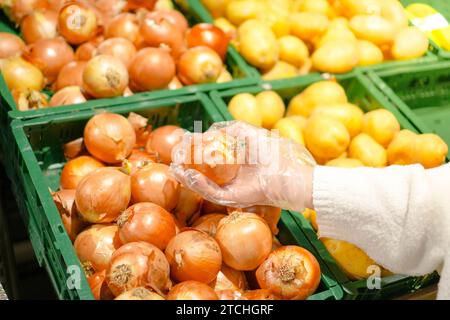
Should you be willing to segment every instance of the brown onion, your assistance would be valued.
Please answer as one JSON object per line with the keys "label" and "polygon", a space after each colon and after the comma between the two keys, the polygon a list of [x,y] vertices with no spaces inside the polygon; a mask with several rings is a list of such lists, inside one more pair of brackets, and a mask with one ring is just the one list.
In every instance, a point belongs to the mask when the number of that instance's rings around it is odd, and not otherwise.
{"label": "brown onion", "polygon": [[228,36],[218,27],[212,24],[206,23],[201,23],[196,25],[187,33],[186,38],[187,44],[189,48],[200,46],[206,46],[212,49],[224,60],[227,52],[229,40]]}
{"label": "brown onion", "polygon": [[58,15],[56,12],[49,10],[39,10],[32,13],[24,18],[21,23],[21,29],[22,35],[26,43],[30,44],[42,39],[51,39],[56,38],[58,34],[57,29],[57,25]]}
{"label": "brown onion", "polygon": [[87,151],[84,144],[83,138],[79,138],[74,140],[73,140],[63,145],[63,150],[65,158],[69,160],[88,153],[87,152]]}
{"label": "brown onion", "polygon": [[168,244],[165,252],[167,259],[171,267],[171,274],[173,278],[179,281],[195,280],[206,284],[212,282],[216,277],[221,268],[222,262],[222,257],[220,249],[214,238],[203,232],[193,229],[188,229],[176,235]]}
{"label": "brown onion", "polygon": [[113,252],[121,246],[120,240],[118,236],[118,228],[114,225],[93,225],[82,231],[75,239],[74,246],[76,253],[84,268],[88,271],[92,270],[95,272],[99,272],[107,269],[110,263]]}
{"label": "brown onion", "polygon": [[56,92],[52,97],[49,103],[50,108],[51,107],[56,107],[61,106],[78,104],[83,103],[87,101],[83,94],[82,93],[80,87],[76,86],[70,86],[62,89]]}
{"label": "brown onion", "polygon": [[163,297],[154,292],[150,291],[147,289],[143,287],[138,287],[133,289],[132,289],[121,294],[114,299],[117,300],[165,300]]}
{"label": "brown onion", "polygon": [[172,162],[172,150],[177,144],[181,142],[182,138],[186,131],[177,126],[173,125],[167,125],[158,128],[152,131],[148,140],[146,147],[147,153],[156,152],[159,156],[162,162],[168,165]]}
{"label": "brown onion", "polygon": [[144,48],[139,51],[133,60],[129,70],[130,76],[130,85],[133,91],[147,91],[166,88],[175,75],[175,64],[172,57],[170,55],[165,49],[157,48]]}
{"label": "brown onion", "polygon": [[175,216],[181,223],[186,224],[190,224],[198,216],[203,200],[201,196],[181,185],[179,201],[177,205],[173,212]]}
{"label": "brown onion", "polygon": [[263,289],[256,289],[258,290],[253,290],[245,291],[242,297],[244,301],[245,300],[278,300],[280,299],[269,290]]}
{"label": "brown onion", "polygon": [[57,79],[58,74],[63,67],[75,59],[73,50],[66,42],[59,38],[57,39],[45,39],[39,40],[28,46],[27,47],[24,52],[23,57],[41,70],[48,83],[52,83]]}
{"label": "brown onion", "polygon": [[100,13],[102,14],[105,21],[105,22],[110,20],[111,18],[115,17],[122,12],[125,8],[127,4],[127,0],[95,0],[92,4],[96,9]]}
{"label": "brown onion", "polygon": [[96,300],[110,300],[114,299],[114,297],[112,293],[109,289],[106,283],[106,270],[102,270],[104,271],[93,273],[95,274],[89,275],[87,276],[87,280],[92,292],[95,299]]}
{"label": "brown onion", "polygon": [[167,300],[218,300],[217,294],[207,285],[203,283],[196,281],[185,281],[178,284],[171,289],[167,296]]}
{"label": "brown onion", "polygon": [[127,68],[120,60],[112,56],[106,55],[98,55],[90,60],[85,67],[83,74],[83,88],[92,96],[96,98],[109,98],[123,95],[124,92],[128,85],[129,79]]}
{"label": "brown onion", "polygon": [[56,192],[52,193],[52,196],[59,213],[65,229],[68,235],[72,242],[74,242],[76,237],[81,231],[84,227],[84,223],[83,223],[78,216],[78,212],[74,201],[75,199],[75,190],[63,190]]}
{"label": "brown onion", "polygon": [[133,203],[146,202],[152,202],[162,207],[168,211],[172,211],[176,206],[178,202],[180,194],[180,185],[169,172],[169,167],[166,165],[158,163],[150,163],[139,170],[131,176],[131,190]]}
{"label": "brown onion", "polygon": [[2,75],[8,87],[8,89],[12,91],[16,90],[20,93],[24,92],[28,90],[34,90],[39,91],[43,88],[45,84],[44,77],[41,71],[36,67],[32,64],[19,57],[14,57],[6,59],[2,64],[1,69]]}
{"label": "brown onion", "polygon": [[20,24],[21,20],[26,16],[34,12],[35,10],[40,9],[44,9],[48,7],[48,3],[47,0],[13,0],[12,3],[11,10],[12,16],[14,20],[17,24]]}
{"label": "brown onion", "polygon": [[256,272],[256,277],[261,288],[269,290],[274,294],[284,299],[305,299],[315,292],[320,282],[321,273],[319,264],[315,257],[310,252],[303,248],[296,246],[285,246],[273,251],[268,257],[259,267]]}
{"label": "brown onion", "polygon": [[136,137],[136,145],[135,147],[139,148],[143,148],[146,144],[150,133],[151,131],[151,127],[148,122],[148,118],[142,116],[136,113],[132,112],[131,111],[128,117],[128,120],[132,126],[135,131]]}
{"label": "brown onion", "polygon": [[172,284],[170,278],[170,267],[163,252],[155,246],[145,242],[133,242],[124,245],[114,252],[112,256],[110,265],[107,271],[107,282],[112,292],[117,296],[131,289],[139,287],[148,287],[154,290],[159,294],[164,294],[170,289]]}
{"label": "brown onion", "polygon": [[204,200],[202,206],[202,214],[204,215],[208,214],[217,213],[228,214],[227,207],[217,204],[211,202],[206,200]]}
{"label": "brown onion", "polygon": [[128,0],[127,2],[128,10],[133,10],[141,8],[144,8],[148,10],[153,10],[157,0]]}
{"label": "brown onion", "polygon": [[60,185],[62,189],[76,189],[79,183],[85,176],[99,168],[104,167],[103,163],[90,156],[81,156],[71,160],[67,162],[63,169],[61,173],[60,181]]}
{"label": "brown onion", "polygon": [[176,226],[171,214],[161,207],[152,203],[141,202],[130,207],[119,216],[117,223],[119,227],[119,235],[122,243],[126,243],[142,241],[147,242],[154,245],[163,251],[169,242],[176,234]]}
{"label": "brown onion", "polygon": [[248,207],[243,209],[229,208],[228,210],[230,213],[234,211],[248,212],[256,214],[265,220],[269,226],[273,234],[277,235],[279,231],[277,227],[281,214],[282,209],[270,206],[258,205],[254,205],[256,206]]}
{"label": "brown onion", "polygon": [[83,72],[86,65],[86,61],[72,61],[64,66],[60,71],[54,84],[53,85],[53,91],[57,91],[69,86],[76,86],[82,88],[83,84]]}
{"label": "brown onion", "polygon": [[252,270],[258,267],[267,257],[270,254],[272,246],[272,234],[266,222],[256,214],[250,213],[233,212],[231,215],[222,219],[219,223],[215,238],[220,246],[223,256],[224,262],[229,266],[237,270],[246,271]]}
{"label": "brown onion", "polygon": [[105,38],[114,38],[119,37],[127,39],[135,44],[138,38],[139,32],[139,27],[137,18],[135,14],[129,13],[122,13],[111,20],[106,27],[105,32]]}
{"label": "brown onion", "polygon": [[39,91],[35,90],[26,90],[24,91],[12,90],[12,95],[14,100],[16,104],[16,108],[19,110],[24,111],[32,109],[39,109],[48,107],[48,97],[43,93]]}
{"label": "brown onion", "polygon": [[180,11],[176,10],[173,10],[169,9],[171,10],[156,10],[152,12],[152,16],[156,21],[159,17],[165,19],[172,24],[177,27],[180,32],[184,35],[187,30],[188,30],[189,26],[187,19],[185,17]]}
{"label": "brown onion", "polygon": [[118,114],[106,113],[102,113],[96,115],[89,120],[84,129],[84,142],[89,152],[94,156],[104,162],[113,164],[120,163],[130,155],[136,140],[136,136],[133,128],[126,118]]}
{"label": "brown onion", "polygon": [[138,149],[133,149],[132,153],[130,155],[127,159],[123,161],[122,166],[122,167],[125,171],[130,173],[130,175],[132,175],[150,163],[154,163],[157,162],[157,157],[146,152]]}
{"label": "brown onion", "polygon": [[192,227],[198,230],[205,232],[210,235],[210,236],[215,237],[217,230],[218,225],[220,221],[221,220],[227,216],[224,214],[219,214],[221,213],[217,214],[209,214],[202,216],[198,219],[192,225]]}
{"label": "brown onion", "polygon": [[88,61],[95,57],[97,54],[97,49],[98,45],[94,42],[93,41],[89,41],[82,44],[76,49],[75,56],[76,60],[81,61]]}
{"label": "brown onion", "polygon": [[85,221],[93,223],[106,223],[114,221],[128,206],[131,197],[130,184],[130,177],[120,171],[116,168],[106,168],[98,169],[84,177],[79,183],[76,190],[76,204],[81,216]]}
{"label": "brown onion", "polygon": [[98,54],[110,55],[120,60],[124,64],[127,69],[129,68],[135,56],[137,51],[135,47],[132,42],[126,39],[122,38],[110,38],[102,42],[98,47]]}
{"label": "brown onion", "polygon": [[247,281],[244,272],[233,269],[225,265],[222,265],[221,269],[216,278],[210,285],[215,291],[230,290],[246,290],[248,287]]}
{"label": "brown onion", "polygon": [[188,50],[181,56],[178,62],[178,77],[184,85],[188,85],[210,83],[215,83],[221,74],[223,67],[223,63],[221,57],[213,50],[208,47],[202,46],[199,47],[195,47]]}
{"label": "brown onion", "polygon": [[98,31],[98,23],[95,11],[85,4],[72,2],[66,5],[60,10],[58,20],[58,32],[71,44],[77,45],[90,40],[95,37]]}
{"label": "brown onion", "polygon": [[4,59],[17,56],[20,56],[25,48],[25,44],[21,38],[13,34],[12,34],[5,32],[0,32],[0,59]]}

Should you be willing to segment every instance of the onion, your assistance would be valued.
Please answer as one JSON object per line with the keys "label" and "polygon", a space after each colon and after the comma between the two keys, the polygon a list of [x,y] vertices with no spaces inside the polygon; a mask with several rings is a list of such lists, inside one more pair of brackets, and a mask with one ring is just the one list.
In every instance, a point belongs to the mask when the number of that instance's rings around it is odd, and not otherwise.
{"label": "onion", "polygon": [[218,300],[217,294],[207,285],[203,283],[196,281],[186,281],[178,284],[171,289],[167,296],[167,300]]}
{"label": "onion", "polygon": [[76,86],[82,88],[83,82],[83,72],[86,65],[86,61],[72,61],[64,66],[60,71],[54,84],[53,85],[53,90],[58,91],[66,87],[72,86]]}
{"label": "onion", "polygon": [[221,300],[246,300],[243,296],[244,293],[240,290],[233,290],[227,289],[229,290],[219,290],[215,291],[220,301]]}
{"label": "onion", "polygon": [[183,87],[183,85],[180,81],[175,75],[174,77],[169,84],[168,83],[167,89],[171,90],[175,90],[179,89]]}
{"label": "onion", "polygon": [[12,34],[5,32],[0,32],[0,59],[4,59],[17,56],[20,56],[23,51],[25,48],[25,44],[21,38],[13,34]]}
{"label": "onion", "polygon": [[259,205],[254,205],[256,206],[248,207],[243,209],[229,208],[229,212],[237,211],[254,213],[264,219],[269,226],[273,234],[277,235],[279,231],[277,227],[281,214],[281,208],[278,208],[269,206]]}
{"label": "onion", "polygon": [[217,81],[222,71],[223,65],[221,57],[213,50],[208,47],[203,46],[199,47],[195,47],[188,50],[181,56],[178,62],[178,77],[183,84],[187,85],[209,83],[213,83]]}
{"label": "onion", "polygon": [[126,66],[118,59],[112,56],[106,55],[98,55],[89,61],[85,67],[83,74],[83,79],[84,89],[92,96],[96,98],[109,98],[123,95],[124,92],[128,85],[129,78]]}
{"label": "onion", "polygon": [[57,39],[45,39],[39,40],[28,46],[23,53],[23,57],[41,70],[48,83],[53,83],[56,79],[61,69],[67,64],[74,60],[75,58],[73,50],[66,42],[59,38]]}
{"label": "onion", "polygon": [[133,128],[126,118],[118,114],[106,113],[102,113],[96,115],[89,120],[84,129],[84,142],[89,152],[94,156],[104,162],[114,164],[119,163],[126,159],[131,153],[136,141],[136,136]]}
{"label": "onion", "polygon": [[117,296],[131,289],[139,287],[148,287],[154,290],[159,294],[164,294],[171,288],[170,271],[170,267],[163,252],[153,245],[143,242],[134,242],[123,245],[112,256],[110,265],[107,271],[107,282],[112,292]]}
{"label": "onion", "polygon": [[47,0],[49,4],[49,9],[56,12],[59,12],[62,8],[67,3],[72,0]]}
{"label": "onion", "polygon": [[220,221],[221,220],[227,216],[223,214],[218,213],[220,214],[210,214],[203,216],[196,220],[194,224],[192,224],[192,227],[196,229],[204,232],[208,234],[213,237],[215,237],[217,230],[218,225]]}
{"label": "onion", "polygon": [[181,223],[186,224],[190,224],[199,212],[202,205],[203,200],[201,196],[181,185],[179,201],[177,205],[173,212],[175,216]]}
{"label": "onion", "polygon": [[211,202],[206,200],[204,200],[202,206],[202,214],[204,215],[213,213],[217,213],[228,214],[227,209],[227,207],[217,204]]}
{"label": "onion", "polygon": [[44,9],[48,7],[48,3],[47,0],[13,0],[11,10],[12,16],[15,22],[18,24],[22,21],[23,18],[28,15],[33,13],[36,9]]}
{"label": "onion", "polygon": [[244,292],[243,297],[242,295],[243,300],[278,300],[280,299],[271,292],[271,291],[263,289],[258,289],[256,290],[251,290]]}
{"label": "onion", "polygon": [[167,51],[167,50],[159,48],[144,48],[139,51],[134,58],[129,70],[131,80],[130,85],[133,91],[146,91],[166,88],[175,75],[176,68],[173,59]]}
{"label": "onion", "polygon": [[56,38],[58,34],[57,29],[58,14],[56,12],[49,10],[39,10],[32,13],[24,18],[21,23],[21,29],[22,35],[26,43],[30,44],[42,39],[52,39]]}
{"label": "onion", "polygon": [[80,87],[76,86],[70,86],[62,89],[55,93],[52,97],[49,103],[50,107],[56,107],[61,106],[78,104],[83,103],[87,101],[83,94],[82,93]]}
{"label": "onion", "polygon": [[185,130],[177,126],[173,125],[167,125],[158,128],[152,131],[148,140],[146,147],[147,152],[151,153],[156,152],[164,164],[170,165],[172,161],[172,150],[177,144],[181,142],[182,138],[186,132]]}
{"label": "onion", "polygon": [[66,5],[60,10],[58,20],[58,32],[71,44],[77,45],[90,40],[95,37],[98,31],[98,24],[96,15],[94,11],[86,5],[81,3],[73,3],[73,2]]}
{"label": "onion", "polygon": [[127,3],[127,0],[97,0],[93,1],[90,2],[93,2],[93,6],[103,15],[105,20],[109,21],[111,18],[115,17],[122,12],[122,10],[126,7]]}
{"label": "onion", "polygon": [[127,3],[128,9],[131,10],[135,9],[144,8],[148,10],[153,10],[157,0],[128,0]]}
{"label": "onion", "polygon": [[133,150],[129,157],[122,163],[122,167],[128,172],[132,175],[150,163],[158,162],[157,161],[157,157],[146,152],[138,149],[133,149]]}
{"label": "onion", "polygon": [[124,91],[123,93],[123,97],[129,97],[134,95],[134,94],[128,86]]}
{"label": "onion", "polygon": [[157,163],[150,163],[139,170],[131,176],[131,185],[132,199],[133,203],[146,202],[152,202],[162,207],[168,211],[172,211],[176,206],[178,202],[180,194],[180,184],[172,176],[169,172],[169,166]]}
{"label": "onion", "polygon": [[220,246],[222,253],[224,262],[229,266],[237,270],[246,271],[252,270],[258,267],[267,257],[270,254],[272,246],[272,233],[264,220],[255,214],[249,213],[234,212],[230,215],[222,219],[219,223],[215,238]]}
{"label": "onion", "polygon": [[76,49],[75,56],[76,60],[81,61],[88,61],[95,57],[97,54],[97,46],[98,46],[95,42],[91,41],[82,44]]}
{"label": "onion", "polygon": [[68,235],[72,242],[74,242],[76,237],[81,231],[84,227],[84,223],[80,220],[78,216],[78,212],[74,201],[75,197],[75,190],[63,190],[56,192],[52,193],[52,196],[59,213],[65,229]]}
{"label": "onion", "polygon": [[128,120],[134,129],[136,136],[136,143],[135,147],[139,148],[143,148],[146,144],[150,133],[151,131],[151,127],[148,122],[148,118],[142,116],[136,113],[132,112],[129,113]]}
{"label": "onion", "polygon": [[176,60],[184,50],[184,37],[182,32],[177,25],[171,23],[171,21],[166,17],[162,15],[157,11],[147,13],[141,21],[140,26],[140,33],[149,47],[158,47],[162,46],[170,48],[170,49],[172,55]]}
{"label": "onion", "polygon": [[124,243],[143,241],[154,245],[163,251],[169,242],[176,234],[176,226],[171,214],[156,204],[143,202],[133,205],[123,212],[118,219],[117,223],[119,227],[119,236],[123,244]]}
{"label": "onion", "polygon": [[103,270],[103,271],[95,273],[89,276],[87,276],[87,280],[92,292],[95,299],[96,300],[110,300],[114,299],[114,297],[112,293],[109,289],[106,283],[106,270]]}
{"label": "onion", "polygon": [[108,24],[105,29],[105,38],[114,38],[119,37],[127,39],[135,44],[138,39],[139,31],[139,27],[137,18],[135,14],[129,13],[122,13],[111,20]]}
{"label": "onion", "polygon": [[93,223],[106,223],[114,221],[128,206],[131,197],[130,186],[130,177],[115,168],[100,168],[84,177],[79,183],[76,190],[76,204],[81,216],[85,221]]}
{"label": "onion", "polygon": [[23,91],[13,90],[12,93],[13,98],[16,104],[16,108],[21,111],[24,111],[32,109],[37,109],[46,108],[48,105],[48,97],[43,93],[39,91],[35,90],[27,90]]}
{"label": "onion", "polygon": [[63,145],[63,150],[65,158],[69,160],[77,157],[87,153],[87,151],[84,144],[83,138],[78,138]]}
{"label": "onion", "polygon": [[120,240],[118,236],[118,228],[114,225],[100,225],[96,224],[89,227],[80,233],[76,238],[74,243],[74,247],[77,255],[82,264],[88,271],[93,269],[94,272],[99,272],[107,269],[110,263],[113,252],[121,246]]}
{"label": "onion", "polygon": [[101,43],[98,47],[98,54],[110,55],[120,60],[124,64],[127,69],[130,67],[131,63],[135,56],[137,51],[135,47],[132,42],[126,39],[122,38],[110,38]]}
{"label": "onion", "polygon": [[171,276],[178,281],[182,281],[193,280],[205,283],[211,283],[216,277],[221,268],[222,262],[222,257],[220,249],[214,238],[203,232],[193,229],[188,229],[176,235],[168,244],[165,252],[167,259],[171,267]]}
{"label": "onion", "polygon": [[152,292],[147,289],[143,287],[138,287],[133,289],[132,289],[121,294],[114,299],[117,300],[165,300],[165,299],[156,293]]}
{"label": "onion", "polygon": [[187,34],[186,39],[188,47],[191,48],[201,46],[206,46],[212,49],[224,60],[227,52],[229,40],[228,36],[218,27],[208,23],[201,23],[194,26]]}
{"label": "onion", "polygon": [[246,290],[248,286],[246,278],[244,272],[233,269],[225,265],[222,265],[221,269],[216,278],[210,285],[215,291],[230,290]]}
{"label": "onion", "polygon": [[5,60],[1,67],[2,74],[7,85],[10,91],[16,90],[21,93],[30,90],[34,90],[39,91],[43,89],[45,83],[43,74],[39,69],[30,63],[19,57],[14,57]]}
{"label": "onion", "polygon": [[189,25],[187,20],[183,14],[177,10],[156,10],[151,13],[152,18],[155,20],[164,19],[166,20],[178,28],[179,31],[184,35],[188,29]]}
{"label": "onion", "polygon": [[90,156],[81,156],[71,160],[67,162],[63,169],[61,173],[60,181],[60,185],[62,189],[76,189],[80,181],[86,176],[92,172],[104,166],[101,162]]}
{"label": "onion", "polygon": [[270,290],[274,294],[284,299],[305,299],[315,292],[320,282],[321,273],[319,264],[315,257],[308,251],[298,246],[285,246],[273,251],[263,263],[259,267],[256,272],[256,277],[261,288]]}

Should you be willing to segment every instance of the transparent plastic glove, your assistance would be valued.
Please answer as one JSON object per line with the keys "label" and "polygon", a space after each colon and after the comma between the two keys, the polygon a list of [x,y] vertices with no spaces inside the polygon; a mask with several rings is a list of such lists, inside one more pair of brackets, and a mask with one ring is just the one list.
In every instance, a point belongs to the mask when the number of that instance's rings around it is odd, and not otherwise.
{"label": "transparent plastic glove", "polygon": [[[243,208],[255,205],[267,205],[301,212],[310,203],[312,178],[312,172],[315,162],[309,152],[302,146],[290,140],[281,138],[275,133],[255,127],[243,122],[233,121],[216,123],[206,133],[186,133],[182,141],[173,149],[171,169],[174,176],[183,184],[209,201],[229,207]],[[197,170],[187,168],[191,160],[191,150],[192,141],[199,138],[206,139],[219,135],[225,134],[225,138],[234,140],[235,152],[239,155],[236,160],[239,164],[237,174],[231,181],[222,186],[218,185]]]}

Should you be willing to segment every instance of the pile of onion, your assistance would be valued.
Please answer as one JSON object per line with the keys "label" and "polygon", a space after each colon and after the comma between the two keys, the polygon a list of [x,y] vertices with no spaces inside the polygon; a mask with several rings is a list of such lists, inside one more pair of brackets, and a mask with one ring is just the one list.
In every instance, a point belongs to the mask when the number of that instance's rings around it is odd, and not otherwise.
{"label": "pile of onion", "polygon": [[171,289],[167,296],[167,300],[218,300],[218,296],[212,288],[205,284],[197,281],[185,281],[178,284]]}
{"label": "pile of onion", "polygon": [[61,173],[60,180],[60,185],[62,189],[76,189],[79,183],[85,176],[99,168],[104,167],[104,164],[94,158],[90,156],[81,156],[71,160],[67,162],[63,169]]}
{"label": "pile of onion", "polygon": [[56,12],[49,10],[38,10],[28,15],[22,20],[21,25],[21,29],[22,35],[26,43],[30,44],[42,39],[52,39],[56,38],[58,34],[57,29],[58,14]]}
{"label": "pile of onion", "polygon": [[66,5],[59,11],[58,22],[58,29],[61,35],[71,44],[78,45],[87,41],[95,37],[98,31],[98,24],[97,17],[94,11],[88,6],[79,2],[77,3],[72,2]]}

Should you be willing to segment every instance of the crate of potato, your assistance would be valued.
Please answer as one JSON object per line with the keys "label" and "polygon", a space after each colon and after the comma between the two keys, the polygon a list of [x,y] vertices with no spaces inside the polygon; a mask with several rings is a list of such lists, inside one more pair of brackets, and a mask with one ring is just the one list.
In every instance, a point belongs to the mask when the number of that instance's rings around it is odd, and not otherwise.
{"label": "crate of potato", "polygon": [[[243,300],[301,299],[330,300],[342,299],[343,291],[323,261],[313,255],[314,249],[293,220],[291,214],[278,208],[259,206],[240,210],[214,205],[180,185],[168,172],[173,147],[187,130],[206,130],[213,122],[223,121],[223,117],[204,93],[198,93],[191,96],[163,99],[111,107],[104,111],[90,110],[72,114],[56,115],[42,119],[14,120],[12,124],[17,144],[13,153],[19,155],[18,159],[7,159],[15,162],[15,193],[35,251],[41,265],[46,266],[60,299],[176,300],[180,299]],[[287,271],[282,281],[278,276],[284,272],[270,269],[271,263],[281,260],[280,269]],[[193,121],[202,121],[198,127]]]}
{"label": "crate of potato", "polygon": [[[419,134],[414,125],[364,76],[357,71],[353,74],[343,75],[329,80],[317,75],[314,79],[299,78],[262,83],[262,85],[211,93],[211,97],[221,111],[225,118],[242,120],[269,129],[277,129],[280,135],[306,146],[319,164],[323,165],[343,167],[383,167],[393,164],[401,165],[419,163],[428,168],[439,166],[444,163],[448,152],[447,144],[438,136],[433,134]],[[316,232],[315,212],[307,209],[302,217],[298,212],[296,220],[318,253],[328,264],[336,279],[343,287],[348,298],[362,298],[371,299],[397,296],[436,281],[436,275],[420,278],[414,278],[391,274],[380,267],[382,290],[369,290],[364,279],[370,276],[367,272],[368,267],[376,264],[360,249],[348,243],[331,239],[318,239]]]}
{"label": "crate of potato", "polygon": [[349,72],[356,68],[368,69],[389,68],[396,65],[415,65],[437,60],[437,56],[432,52],[437,50],[429,42],[427,35],[416,28],[409,26],[408,19],[403,6],[397,0],[305,0],[299,1],[293,0],[271,1],[247,0],[214,1],[206,0],[190,0],[191,7],[198,12],[204,21],[213,23],[232,35],[233,39],[232,43],[248,63],[258,70],[263,80],[271,80],[288,78],[315,72],[339,74]]}

